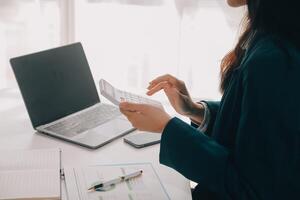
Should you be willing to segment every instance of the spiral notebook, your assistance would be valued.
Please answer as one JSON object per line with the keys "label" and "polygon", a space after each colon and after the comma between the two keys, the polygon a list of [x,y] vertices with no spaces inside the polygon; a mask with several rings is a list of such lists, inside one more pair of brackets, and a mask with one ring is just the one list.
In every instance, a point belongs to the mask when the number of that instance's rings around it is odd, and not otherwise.
{"label": "spiral notebook", "polygon": [[0,150],[0,200],[15,200],[24,199],[28,200],[32,199],[47,200],[61,199],[60,162],[61,164],[60,153],[61,154],[59,149],[42,149],[38,150]]}

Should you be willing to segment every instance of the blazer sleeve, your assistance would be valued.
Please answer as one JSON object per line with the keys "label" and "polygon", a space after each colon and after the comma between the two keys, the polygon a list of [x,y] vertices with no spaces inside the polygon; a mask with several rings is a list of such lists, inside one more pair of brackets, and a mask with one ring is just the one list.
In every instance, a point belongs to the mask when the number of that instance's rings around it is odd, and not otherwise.
{"label": "blazer sleeve", "polygon": [[205,132],[206,135],[211,136],[213,127],[215,122],[216,117],[219,110],[220,105],[220,101],[202,101],[205,102],[209,110],[210,114],[210,119],[208,123],[207,128]]}
{"label": "blazer sleeve", "polygon": [[[299,187],[298,183],[300,176],[299,163],[299,107],[295,107],[300,101],[299,94],[295,95],[296,88],[299,83],[297,76],[291,73],[289,77],[281,68],[285,63],[280,55],[272,55],[270,52],[270,56],[252,57],[245,65],[245,76],[243,79],[243,90],[241,114],[240,119],[236,142],[236,153],[232,154],[228,149],[218,143],[214,140],[187,124],[177,118],[173,118],[167,125],[164,130],[162,135],[160,151],[160,162],[163,164],[175,169],[189,179],[201,184],[224,199],[243,199],[247,200],[268,199],[284,199],[288,195],[292,199],[299,197]],[[278,102],[284,102],[284,99],[290,103],[282,108]],[[293,113],[288,114],[288,110],[294,107]],[[209,104],[216,110],[216,104]],[[288,87],[295,84],[294,88]],[[268,75],[268,81],[264,78]],[[289,84],[283,86],[283,83]]]}
{"label": "blazer sleeve", "polygon": [[206,111],[204,112],[208,113],[209,113],[209,117],[207,116],[205,116],[209,118],[210,119],[204,119],[205,121],[201,123],[205,123],[206,124],[201,124],[200,126],[192,121],[191,122],[191,126],[198,129],[198,130],[202,131],[201,127],[206,127],[204,132],[203,130],[203,134],[204,133],[209,136],[211,136],[212,129],[215,122],[216,117],[220,106],[220,101],[204,101],[204,100],[198,103],[206,104],[205,105],[205,109],[208,109],[208,112]]}

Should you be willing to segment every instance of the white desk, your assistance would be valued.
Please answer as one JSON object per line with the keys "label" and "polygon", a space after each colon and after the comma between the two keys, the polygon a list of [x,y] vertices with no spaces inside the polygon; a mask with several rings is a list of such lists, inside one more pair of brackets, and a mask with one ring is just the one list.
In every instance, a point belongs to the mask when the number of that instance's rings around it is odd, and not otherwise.
{"label": "white desk", "polygon": [[[62,162],[63,166],[71,166],[88,165],[110,163],[150,162],[152,163],[164,185],[171,199],[186,200],[192,199],[191,198],[189,181],[175,171],[169,168],[159,164],[159,144],[141,149],[136,149],[124,143],[122,139],[118,139],[96,150],[91,150],[47,136],[36,133],[32,127],[29,118],[19,91],[16,89],[6,89],[4,90],[0,90],[0,149],[29,149],[50,148],[57,147],[62,149]],[[63,199],[67,199],[64,184],[63,185]]]}

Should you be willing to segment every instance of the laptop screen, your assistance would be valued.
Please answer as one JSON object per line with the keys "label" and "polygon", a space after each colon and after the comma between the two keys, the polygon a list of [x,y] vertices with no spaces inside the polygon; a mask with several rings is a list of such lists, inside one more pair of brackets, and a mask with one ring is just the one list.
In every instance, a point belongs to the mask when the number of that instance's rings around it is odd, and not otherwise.
{"label": "laptop screen", "polygon": [[28,112],[33,126],[34,128],[51,122],[96,104],[100,101],[94,81],[85,55],[81,43],[76,43],[71,45],[61,47],[11,59],[10,61]]}

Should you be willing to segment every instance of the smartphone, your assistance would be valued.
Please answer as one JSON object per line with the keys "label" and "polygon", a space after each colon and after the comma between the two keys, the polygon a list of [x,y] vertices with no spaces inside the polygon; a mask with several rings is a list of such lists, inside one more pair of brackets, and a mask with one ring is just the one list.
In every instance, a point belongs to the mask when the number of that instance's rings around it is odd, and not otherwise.
{"label": "smartphone", "polygon": [[138,131],[140,132],[130,135],[129,135],[124,138],[124,142],[125,142],[132,146],[136,148],[141,148],[156,144],[160,143],[161,138],[161,134],[159,133],[144,132]]}

